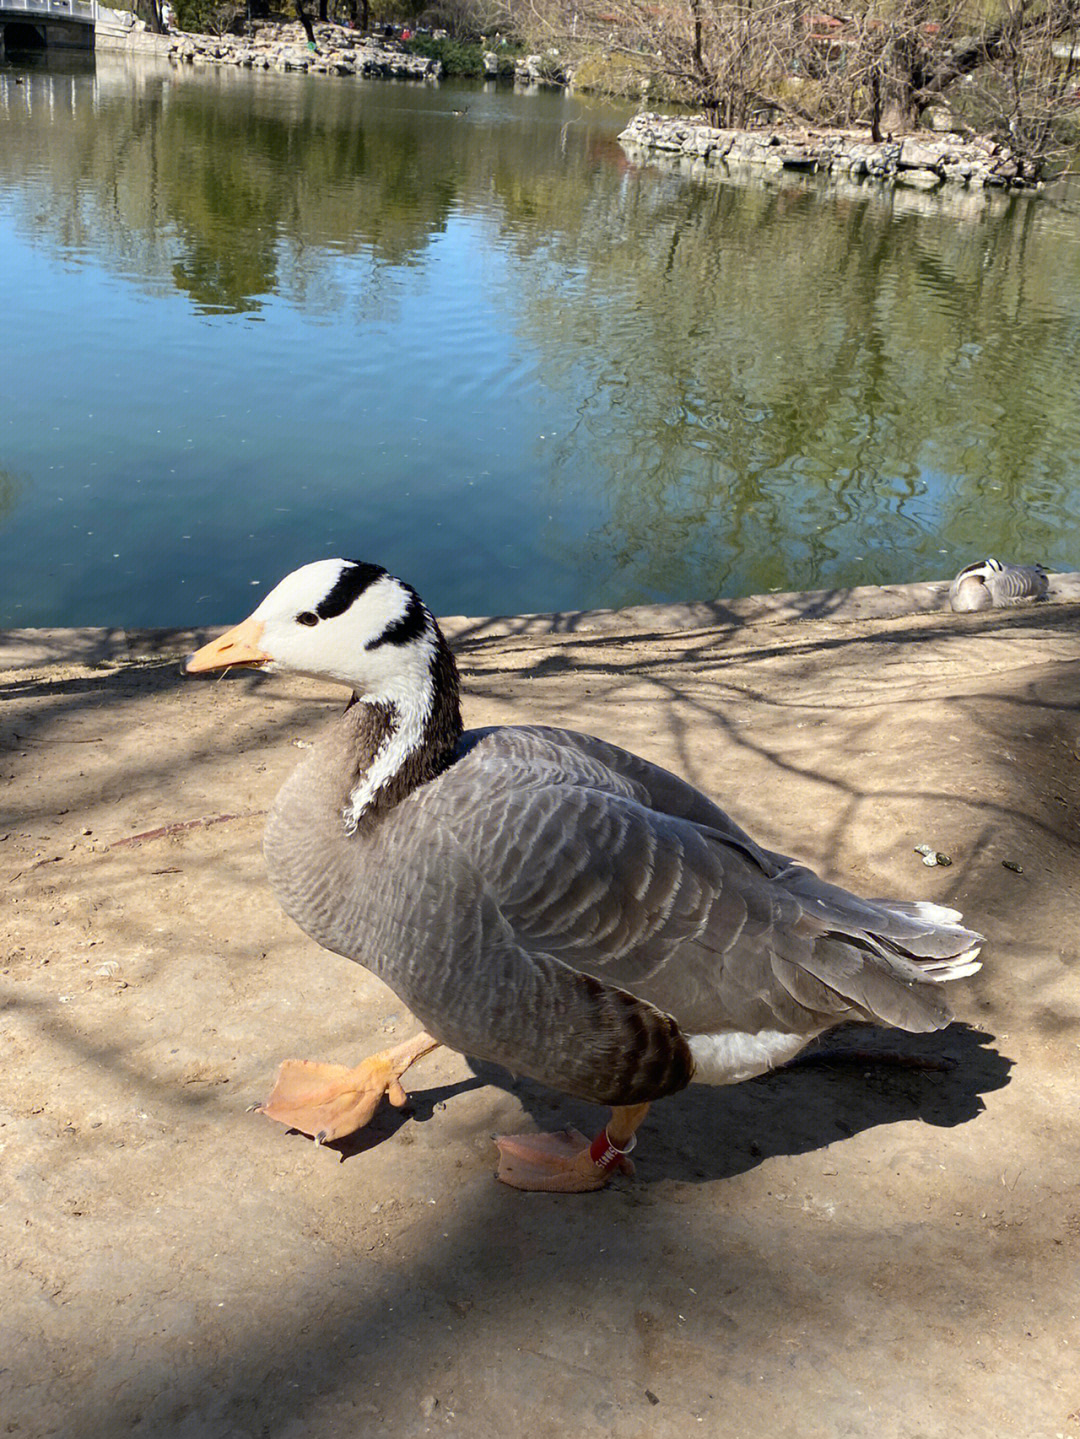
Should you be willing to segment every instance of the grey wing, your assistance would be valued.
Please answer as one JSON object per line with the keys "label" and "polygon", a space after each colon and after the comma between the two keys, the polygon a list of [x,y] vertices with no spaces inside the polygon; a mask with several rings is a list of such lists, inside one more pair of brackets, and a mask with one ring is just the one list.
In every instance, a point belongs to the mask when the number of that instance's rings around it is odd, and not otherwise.
{"label": "grey wing", "polygon": [[[947,1023],[948,1011],[923,965],[941,966],[941,978],[978,938],[955,923],[959,915],[930,906],[877,904],[825,883],[802,866],[758,847],[719,809],[685,782],[611,746],[565,731],[504,731],[483,760],[483,801],[455,806],[458,835],[474,853],[494,902],[524,949],[558,957],[569,965],[630,991],[673,1015],[686,1032],[771,1029],[810,1032],[851,1011],[916,1030]],[[521,764],[522,748],[533,751],[529,764]]]}
{"label": "grey wing", "polygon": [[1026,599],[1036,599],[1045,597],[1048,591],[1048,576],[1041,565],[1023,566],[1006,564],[986,578],[996,604],[1010,604]]}
{"label": "grey wing", "polygon": [[469,745],[475,735],[484,741],[474,756],[495,788],[506,782],[522,789],[538,783],[565,784],[634,799],[657,815],[686,820],[705,827],[751,857],[765,873],[779,873],[792,863],[788,856],[772,852],[757,844],[733,819],[710,798],[681,777],[629,751],[594,736],[560,728],[543,726],[508,726],[469,734],[464,739]]}
{"label": "grey wing", "polygon": [[[438,804],[415,808],[398,832],[392,878],[379,877],[390,903],[376,905],[381,920],[393,913],[382,934],[368,935],[368,955],[379,954],[372,966],[412,1010],[428,1032],[451,1048],[496,1062],[563,1091],[597,1103],[631,1104],[655,1099],[684,1087],[692,1077],[695,1062],[677,1021],[644,998],[577,968],[518,929],[502,906],[488,860],[503,840],[515,844],[479,805],[468,817],[455,811],[452,822],[440,822]],[[519,845],[514,851],[527,864],[527,851]]]}
{"label": "grey wing", "polygon": [[[853,1013],[914,1029],[937,1028],[950,1018],[933,981],[950,975],[978,937],[954,923],[960,916],[933,906],[875,904],[825,884],[808,870],[756,848],[705,796],[635,757],[588,740],[575,759],[576,737],[565,732],[510,729],[469,741],[463,760],[405,802],[381,881],[396,894],[382,962],[372,964],[433,1035],[450,1046],[506,1065],[564,1091],[599,1102],[627,1104],[672,1092],[689,1082],[694,1064],[685,1035],[767,1029],[808,1036]],[[720,816],[725,830],[647,804],[648,792],[673,808]]]}

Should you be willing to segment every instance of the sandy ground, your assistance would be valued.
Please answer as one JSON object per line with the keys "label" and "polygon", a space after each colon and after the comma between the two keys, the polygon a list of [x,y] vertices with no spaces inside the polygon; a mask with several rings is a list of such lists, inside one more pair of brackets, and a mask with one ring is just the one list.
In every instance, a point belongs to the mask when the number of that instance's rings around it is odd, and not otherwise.
{"label": "sandy ground", "polygon": [[[366,1135],[330,1151],[248,1112],[286,1055],[351,1061],[408,1033],[412,1022],[392,994],[359,968],[320,951],[280,915],[263,880],[261,812],[340,697],[319,686],[244,673],[211,683],[181,679],[176,660],[186,638],[91,632],[12,635],[0,649],[4,686],[0,860],[4,875],[0,1127],[0,1434],[85,1439],[129,1434],[189,1439],[365,1439],[369,1436],[770,1436],[1080,1436],[1080,971],[1077,967],[1080,785],[1080,606],[1067,598],[1023,611],[961,617],[935,612],[941,589],[921,588],[517,622],[454,622],[471,723],[537,719],[593,730],[679,770],[722,801],[759,839],[862,891],[953,903],[990,937],[982,974],[953,988],[958,1023],[939,1036],[898,1037],[905,1053],[949,1058],[948,1070],[846,1062],[801,1064],[727,1091],[696,1088],[656,1106],[640,1138],[638,1176],[595,1196],[526,1196],[494,1183],[492,1131],[574,1122],[593,1133],[604,1115],[441,1051],[413,1071],[411,1113],[384,1110]],[[912,847],[925,841],[952,857],[951,867],[925,868]],[[854,1036],[870,1048],[894,1038],[872,1029]]]}

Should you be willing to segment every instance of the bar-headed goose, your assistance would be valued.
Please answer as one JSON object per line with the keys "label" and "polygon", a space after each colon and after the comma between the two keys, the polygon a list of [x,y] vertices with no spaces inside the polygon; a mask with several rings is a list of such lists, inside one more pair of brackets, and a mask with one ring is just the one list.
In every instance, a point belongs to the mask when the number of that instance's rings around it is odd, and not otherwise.
{"label": "bar-headed goose", "polygon": [[1045,599],[1048,592],[1048,574],[1041,565],[1015,565],[990,558],[964,567],[952,581],[949,594],[951,609],[956,612],[968,612],[1015,605],[1027,600]]}
{"label": "bar-headed goose", "polygon": [[591,1144],[577,1132],[502,1138],[499,1177],[521,1189],[598,1189],[625,1160],[650,1103],[697,1080],[722,1084],[749,1078],[787,1060],[829,1027],[854,1017],[918,1031],[942,1028],[951,1018],[940,983],[974,973],[980,936],[960,925],[957,912],[927,902],[868,902],[822,881],[798,863],[760,848],[714,803],[675,775],[599,739],[556,728],[521,725],[462,732],[455,661],[437,624],[413,589],[374,564],[324,559],[289,574],[244,622],[189,657],[189,672],[243,665],[319,676],[352,688],[353,700],[280,791],[266,829],[265,850],[271,884],[284,909],[318,943],[371,968],[417,1016],[425,1032],[352,1068],[301,1061],[285,1062],[263,1112],[324,1142],[366,1125],[384,1094],[402,1104],[401,1077],[414,1061],[440,1044],[501,1064],[561,1091],[614,1108],[612,1118]]}

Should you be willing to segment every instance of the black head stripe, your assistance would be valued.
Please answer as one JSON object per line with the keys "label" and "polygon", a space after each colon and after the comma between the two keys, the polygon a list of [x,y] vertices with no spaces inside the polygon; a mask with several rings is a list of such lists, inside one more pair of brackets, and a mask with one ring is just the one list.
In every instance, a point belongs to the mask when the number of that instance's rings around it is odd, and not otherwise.
{"label": "black head stripe", "polygon": [[409,586],[402,584],[409,597],[405,613],[398,619],[389,624],[379,637],[368,642],[364,648],[372,650],[386,643],[398,645],[405,645],[420,637],[425,631],[427,624],[427,616],[423,605],[416,592]]}
{"label": "black head stripe", "polygon": [[328,619],[344,613],[359,595],[363,593],[370,585],[387,573],[384,568],[373,564],[347,560],[339,577],[329,592],[316,607],[316,612],[321,619]]}

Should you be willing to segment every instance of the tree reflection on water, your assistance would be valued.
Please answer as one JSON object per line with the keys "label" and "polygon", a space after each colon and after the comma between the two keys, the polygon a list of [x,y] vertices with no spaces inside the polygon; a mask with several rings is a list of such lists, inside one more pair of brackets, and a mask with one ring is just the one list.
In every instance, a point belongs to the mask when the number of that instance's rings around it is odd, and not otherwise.
{"label": "tree reflection on water", "polygon": [[[447,88],[100,63],[95,77],[0,73],[5,139],[0,168],[19,230],[61,254],[88,257],[156,297],[182,297],[193,315],[257,318],[284,304],[318,325],[284,369],[255,374],[259,351],[251,341],[251,406],[299,386],[319,421],[306,435],[306,463],[328,476],[326,496],[303,512],[310,533],[338,532],[357,499],[340,457],[352,422],[366,475],[365,525],[375,559],[395,546],[445,607],[478,612],[609,604],[940,576],[985,553],[1072,568],[1080,430],[1074,363],[1080,348],[1080,219],[1052,199],[966,196],[962,206],[867,185],[834,187],[807,177],[706,180],[633,164],[614,140],[623,116],[577,99],[474,90],[464,120]],[[229,575],[227,556],[253,523],[216,515],[221,553],[206,558],[207,573]],[[254,472],[272,494],[289,459],[272,429]],[[367,403],[324,455],[324,418],[361,390]],[[394,446],[403,390],[429,431]],[[446,530],[416,522],[426,486]],[[390,386],[395,363],[414,353],[422,358]],[[0,505],[15,509],[14,489],[0,489]]]}

